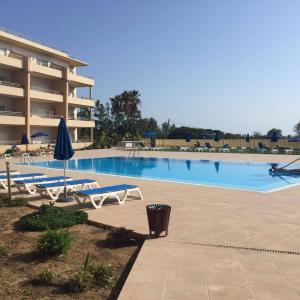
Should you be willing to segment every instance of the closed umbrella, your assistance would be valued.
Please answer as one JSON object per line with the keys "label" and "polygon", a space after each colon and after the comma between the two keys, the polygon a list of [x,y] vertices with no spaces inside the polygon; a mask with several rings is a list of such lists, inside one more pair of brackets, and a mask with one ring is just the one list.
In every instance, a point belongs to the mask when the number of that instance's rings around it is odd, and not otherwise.
{"label": "closed umbrella", "polygon": [[277,142],[278,141],[278,137],[276,131],[273,131],[271,138],[271,142]]}
{"label": "closed umbrella", "polygon": [[250,142],[250,135],[248,133],[245,140],[246,142]]}
{"label": "closed umbrella", "polygon": [[64,189],[64,201],[68,201],[67,197],[66,182],[66,160],[69,160],[74,155],[74,151],[72,147],[72,145],[69,134],[64,118],[62,117],[59,124],[57,133],[55,149],[54,154],[54,158],[58,160],[63,160],[64,162],[64,184],[65,182]]}
{"label": "closed umbrella", "polygon": [[190,142],[192,138],[191,135],[191,133],[188,133],[186,136],[185,140],[187,141],[185,142]]}
{"label": "closed umbrella", "polygon": [[26,145],[26,151],[28,151],[28,146],[27,146],[29,143],[29,141],[26,134],[27,133],[23,133],[21,140],[21,144],[24,145]]}
{"label": "closed umbrella", "polygon": [[214,141],[218,143],[220,141],[221,137],[221,132],[220,131],[216,131],[216,132],[215,136]]}

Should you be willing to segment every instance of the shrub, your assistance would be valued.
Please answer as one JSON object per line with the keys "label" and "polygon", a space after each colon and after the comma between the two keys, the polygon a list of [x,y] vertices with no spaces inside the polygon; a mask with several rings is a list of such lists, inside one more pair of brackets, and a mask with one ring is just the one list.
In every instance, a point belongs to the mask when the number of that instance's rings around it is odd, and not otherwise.
{"label": "shrub", "polygon": [[136,242],[136,240],[133,234],[133,230],[127,229],[124,227],[119,227],[121,228],[112,229],[109,233],[105,241],[104,240],[104,244],[109,245],[113,245],[119,247],[129,245]]}
{"label": "shrub", "polygon": [[53,284],[55,276],[55,274],[52,269],[46,267],[34,274],[34,277],[32,281],[33,284],[42,286],[49,285]]}
{"label": "shrub", "polygon": [[87,269],[93,275],[95,283],[97,286],[106,288],[111,287],[113,286],[114,282],[114,272],[113,268],[110,264],[104,263],[97,263],[93,262],[91,263],[90,263]]}
{"label": "shrub", "polygon": [[68,230],[48,230],[42,234],[39,238],[37,244],[37,248],[40,253],[44,256],[52,256],[67,253],[71,246],[73,240],[72,235]]}
{"label": "shrub", "polygon": [[21,217],[18,222],[18,227],[23,230],[38,231],[43,231],[47,229],[58,229],[72,226],[78,224],[82,224],[87,222],[88,217],[86,213],[82,211],[75,211],[66,209],[59,207],[55,207],[52,205],[42,205],[37,212],[34,212],[27,215]]}
{"label": "shrub", "polygon": [[0,245],[0,257],[9,257],[10,255],[8,247],[5,245]]}
{"label": "shrub", "polygon": [[70,277],[68,281],[68,287],[70,292],[77,293],[82,292],[92,287],[93,285],[93,279],[94,281],[93,275],[89,272],[85,270],[81,270],[77,271],[73,274]]}
{"label": "shrub", "polygon": [[17,207],[26,206],[28,202],[26,198],[16,197],[18,198],[13,198],[11,199],[13,200],[9,201],[8,197],[1,196],[0,199],[0,207]]}

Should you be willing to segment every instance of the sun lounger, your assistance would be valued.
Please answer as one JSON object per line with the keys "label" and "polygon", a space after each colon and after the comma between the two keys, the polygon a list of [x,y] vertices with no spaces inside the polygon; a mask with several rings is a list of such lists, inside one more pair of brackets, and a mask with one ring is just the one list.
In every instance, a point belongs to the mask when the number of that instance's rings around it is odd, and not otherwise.
{"label": "sun lounger", "polygon": [[[5,175],[7,174],[7,170],[0,170],[0,176]],[[19,172],[15,170],[10,170],[10,174],[13,175],[19,174]]]}
{"label": "sun lounger", "polygon": [[[37,190],[40,194],[42,196],[46,196],[48,195],[54,201],[58,199],[60,194],[64,191],[65,182],[55,182],[53,183],[45,183],[37,184]],[[94,180],[88,179],[82,179],[78,180],[71,180],[66,182],[66,187],[67,191],[76,191],[77,189],[82,190],[88,188],[90,189],[99,187],[98,183]]]}
{"label": "sun lounger", "polygon": [[[18,190],[22,191],[26,191],[31,195],[36,193],[38,184],[55,183],[59,182],[64,181],[64,176],[58,176],[54,177],[47,177],[43,178],[27,179],[15,180],[15,185]],[[67,182],[68,181],[73,179],[70,177],[66,177]]]}
{"label": "sun lounger", "polygon": [[[13,184],[16,180],[27,179],[31,179],[47,177],[45,174],[41,173],[28,173],[26,174],[14,174],[10,176],[11,183]],[[6,175],[1,175],[0,178],[0,186],[1,186],[6,189],[8,188],[7,183],[8,178],[7,177]]]}
{"label": "sun lounger", "polygon": [[[74,193],[76,201],[80,204],[85,203],[87,199],[91,200],[92,204],[96,209],[102,207],[104,201],[109,198],[115,198],[118,202],[118,204],[123,204],[126,200],[129,194],[130,193],[134,192],[138,193],[139,196],[142,201],[143,197],[141,192],[138,186],[134,185],[120,184],[122,185],[116,185],[103,187],[94,189],[86,190],[81,190],[77,191]],[[120,198],[119,194],[123,194],[123,198]],[[83,198],[83,200],[80,199]]]}

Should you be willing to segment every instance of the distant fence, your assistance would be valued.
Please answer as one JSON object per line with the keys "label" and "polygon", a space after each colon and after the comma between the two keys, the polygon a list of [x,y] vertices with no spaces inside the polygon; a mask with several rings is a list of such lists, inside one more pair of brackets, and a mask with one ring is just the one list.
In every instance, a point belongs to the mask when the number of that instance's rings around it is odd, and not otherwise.
{"label": "distant fence", "polygon": [[[216,147],[221,147],[225,144],[229,144],[232,147],[248,147],[253,148],[257,147],[259,142],[262,143],[268,147],[273,148],[277,146],[283,147],[287,147],[295,149],[300,149],[300,142],[289,142],[288,139],[279,139],[278,142],[273,142],[269,139],[250,139],[250,142],[246,142],[245,139],[221,139],[218,143],[211,139],[194,139],[189,142],[183,139],[156,139],[156,145],[161,147],[190,146],[194,146],[195,143],[198,142],[203,146],[206,142],[211,144],[211,146]],[[145,140],[145,142],[149,140]]]}

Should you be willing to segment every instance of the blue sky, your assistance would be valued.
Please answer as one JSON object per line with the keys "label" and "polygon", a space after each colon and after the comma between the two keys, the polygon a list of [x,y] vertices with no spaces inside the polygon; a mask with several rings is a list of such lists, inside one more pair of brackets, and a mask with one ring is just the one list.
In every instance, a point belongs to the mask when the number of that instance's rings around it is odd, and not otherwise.
{"label": "blue sky", "polygon": [[103,1],[95,0],[81,1],[77,0],[43,1],[28,0],[6,2],[2,11],[0,25],[67,50],[73,56],[88,62],[89,66],[80,73],[93,76],[96,82],[93,96],[104,101],[126,89],[138,89],[141,93],[143,116],[153,116],[161,122],[170,119],[176,123],[199,127],[219,129],[229,132],[240,132],[245,133],[255,131],[265,132],[274,127],[280,128],[286,133],[292,133],[294,124],[300,120],[300,20],[299,16],[300,1],[229,0],[223,1],[177,0],[125,0]]}

